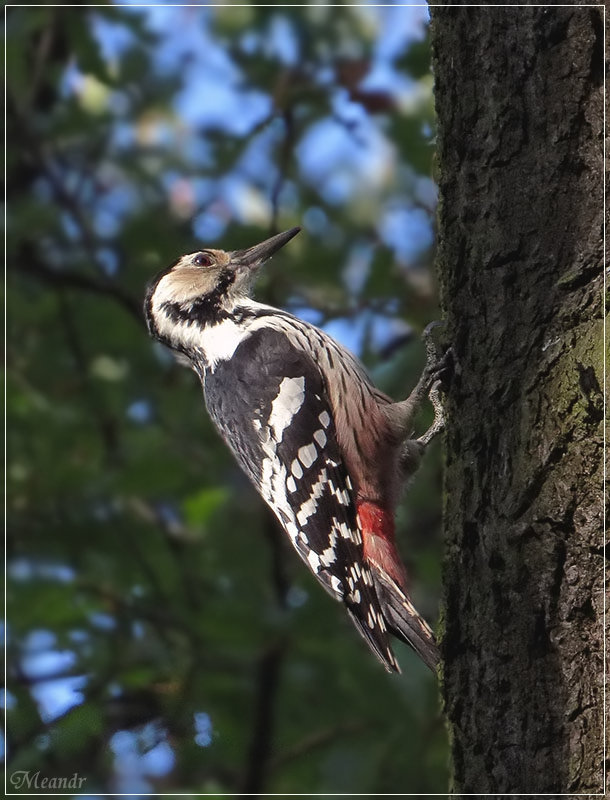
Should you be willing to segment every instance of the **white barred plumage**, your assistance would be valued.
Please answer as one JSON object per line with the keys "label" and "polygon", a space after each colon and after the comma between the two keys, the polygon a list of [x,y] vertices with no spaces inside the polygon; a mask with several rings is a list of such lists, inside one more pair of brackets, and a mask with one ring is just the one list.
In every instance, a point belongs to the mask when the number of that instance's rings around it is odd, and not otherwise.
{"label": "white barred plumage", "polygon": [[354,356],[318,329],[285,312],[253,301],[248,295],[253,274],[260,265],[299,231],[292,229],[244,251],[203,250],[180,259],[151,283],[146,294],[145,313],[151,334],[187,359],[202,379],[207,410],[237,460],[275,514],[300,556],[330,594],[341,602],[375,654],[390,671],[400,670],[390,645],[389,632],[411,645],[432,669],[439,659],[432,631],[414,609],[407,595],[403,568],[394,545],[393,514],[406,464],[413,468],[430,440],[442,427],[440,404],[435,403],[435,424],[419,439],[409,439],[413,415],[430,389],[437,389],[438,368],[430,354],[427,370],[407,400],[396,404],[375,388]]}

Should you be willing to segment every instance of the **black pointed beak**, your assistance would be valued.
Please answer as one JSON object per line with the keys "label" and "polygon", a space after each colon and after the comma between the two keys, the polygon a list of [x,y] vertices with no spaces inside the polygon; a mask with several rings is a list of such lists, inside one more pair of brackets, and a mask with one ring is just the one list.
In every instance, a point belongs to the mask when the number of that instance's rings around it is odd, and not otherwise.
{"label": "black pointed beak", "polygon": [[295,227],[278,234],[252,247],[243,250],[233,251],[231,254],[231,262],[236,265],[243,266],[254,269],[269,259],[281,248],[300,232],[300,227]]}

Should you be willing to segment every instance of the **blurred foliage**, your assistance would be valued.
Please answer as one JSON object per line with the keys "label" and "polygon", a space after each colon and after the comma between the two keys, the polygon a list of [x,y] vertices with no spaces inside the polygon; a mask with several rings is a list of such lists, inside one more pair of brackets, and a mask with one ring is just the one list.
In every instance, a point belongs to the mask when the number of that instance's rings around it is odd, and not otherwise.
{"label": "blurred foliage", "polygon": [[[388,676],[361,642],[343,610],[326,595],[283,541],[270,514],[239,472],[205,416],[199,384],[146,336],[140,311],[145,282],[181,254],[205,244],[237,249],[297,223],[305,229],[269,266],[259,285],[258,298],[305,314],[357,349],[384,390],[404,397],[424,359],[413,332],[438,315],[429,268],[434,189],[431,178],[432,97],[423,10],[346,7],[93,8],[25,6],[7,8],[6,47],[8,130],[7,412],[8,416],[8,770],[39,770],[43,776],[85,776],[84,792],[440,792],[446,791],[446,746],[434,678],[407,648],[397,645],[404,675]],[[440,469],[437,450],[431,453],[399,513],[399,534],[418,607],[433,621],[439,582]],[[423,243],[411,248],[411,229]],[[395,39],[408,22],[412,33]]]}

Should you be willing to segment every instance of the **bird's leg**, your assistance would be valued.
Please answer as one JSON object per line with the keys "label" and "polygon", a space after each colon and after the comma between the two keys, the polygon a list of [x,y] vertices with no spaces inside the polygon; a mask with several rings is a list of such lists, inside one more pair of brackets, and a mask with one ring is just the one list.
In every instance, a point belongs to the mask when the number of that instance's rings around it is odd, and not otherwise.
{"label": "bird's leg", "polygon": [[444,324],[439,322],[432,322],[427,326],[422,335],[426,351],[426,365],[416,385],[409,395],[405,400],[387,406],[385,410],[391,425],[394,434],[400,439],[405,440],[412,435],[414,417],[427,395],[434,408],[435,417],[432,426],[419,439],[411,440],[418,443],[422,451],[432,439],[436,435],[443,429],[444,417],[440,391],[443,375],[452,364],[452,352],[450,348],[441,353],[439,345],[435,342],[432,336],[432,330]]}
{"label": "bird's leg", "polygon": [[432,385],[429,390],[428,397],[434,409],[434,418],[433,422],[426,432],[422,436],[418,437],[416,441],[426,448],[434,437],[443,431],[445,426],[445,419],[443,403],[440,394],[441,379],[437,379]]}

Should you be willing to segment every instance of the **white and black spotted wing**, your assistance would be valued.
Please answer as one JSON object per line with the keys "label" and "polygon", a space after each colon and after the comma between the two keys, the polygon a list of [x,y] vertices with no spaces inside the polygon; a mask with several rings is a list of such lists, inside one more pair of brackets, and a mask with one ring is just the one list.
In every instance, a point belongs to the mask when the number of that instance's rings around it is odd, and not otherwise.
{"label": "white and black spotted wing", "polygon": [[264,327],[243,340],[229,361],[220,361],[214,371],[207,373],[204,386],[206,403],[211,416],[243,468],[278,518],[299,554],[326,589],[345,604],[354,622],[372,649],[388,669],[397,670],[398,666],[390,648],[388,634],[369,568],[363,561],[362,539],[358,526],[351,483],[336,443],[334,423],[323,380],[311,357],[296,347],[284,333]]}

